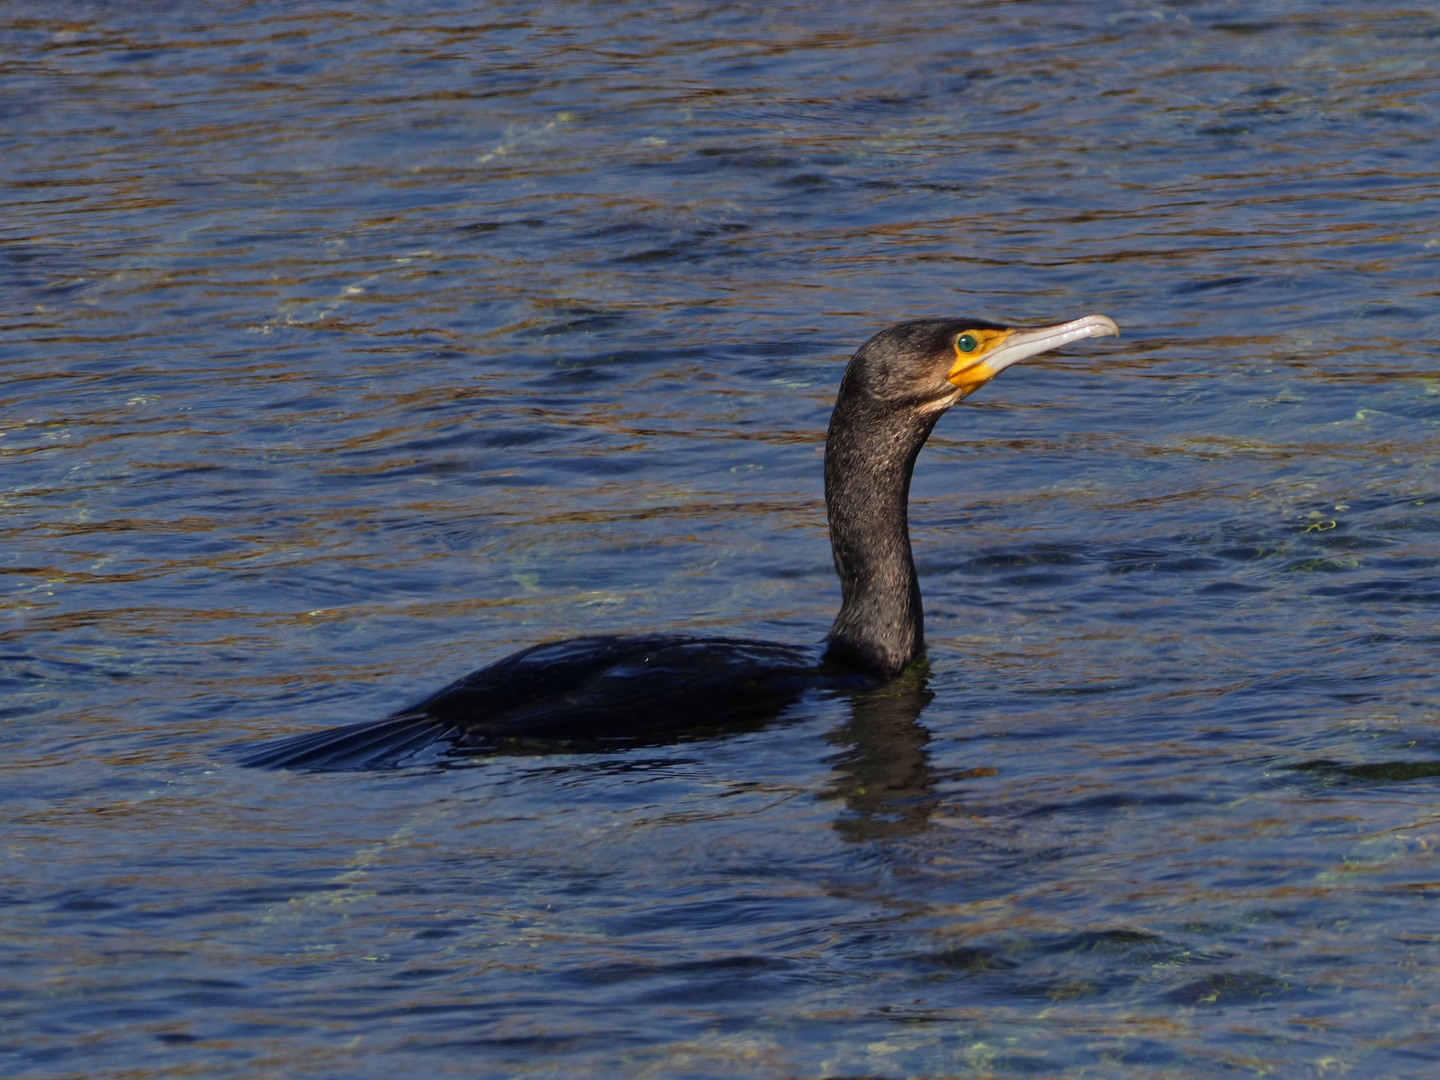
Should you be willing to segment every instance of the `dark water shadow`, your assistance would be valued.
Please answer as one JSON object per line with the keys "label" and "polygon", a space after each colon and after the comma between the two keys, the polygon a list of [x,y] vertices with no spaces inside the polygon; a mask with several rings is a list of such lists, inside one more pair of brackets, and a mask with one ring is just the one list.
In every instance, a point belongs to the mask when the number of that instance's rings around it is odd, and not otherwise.
{"label": "dark water shadow", "polygon": [[929,665],[922,659],[886,686],[851,695],[851,718],[827,737],[829,742],[844,748],[826,760],[834,773],[822,797],[843,802],[849,814],[836,820],[835,827],[847,840],[863,841],[913,833],[926,828],[938,801],[935,775],[927,748],[931,733],[919,723],[919,717],[936,695],[929,688]]}
{"label": "dark water shadow", "polygon": [[1440,761],[1430,760],[1381,762],[1349,764],[1326,759],[1317,759],[1284,767],[1286,771],[1313,774],[1328,784],[1339,783],[1374,783],[1401,782],[1440,777]]}

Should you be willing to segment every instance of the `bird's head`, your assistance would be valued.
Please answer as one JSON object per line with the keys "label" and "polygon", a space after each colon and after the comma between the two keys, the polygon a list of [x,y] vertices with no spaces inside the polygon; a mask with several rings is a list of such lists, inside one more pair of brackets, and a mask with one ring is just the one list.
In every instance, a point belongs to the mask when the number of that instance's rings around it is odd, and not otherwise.
{"label": "bird's head", "polygon": [[944,410],[978,389],[1012,364],[1087,337],[1120,334],[1117,325],[1105,315],[1091,315],[1065,323],[1040,327],[1012,327],[976,319],[928,319],[897,324],[871,337],[854,356],[846,375],[847,390],[863,392],[876,401],[930,413]]}

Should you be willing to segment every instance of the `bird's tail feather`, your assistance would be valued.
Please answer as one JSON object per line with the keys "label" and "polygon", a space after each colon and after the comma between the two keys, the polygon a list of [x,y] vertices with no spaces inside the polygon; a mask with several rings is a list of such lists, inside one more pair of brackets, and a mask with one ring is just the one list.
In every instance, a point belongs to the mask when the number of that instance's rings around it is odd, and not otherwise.
{"label": "bird's tail feather", "polygon": [[243,756],[240,763],[248,767],[316,771],[376,769],[398,764],[405,758],[454,734],[455,726],[426,713],[407,713],[368,722],[328,729],[272,742]]}

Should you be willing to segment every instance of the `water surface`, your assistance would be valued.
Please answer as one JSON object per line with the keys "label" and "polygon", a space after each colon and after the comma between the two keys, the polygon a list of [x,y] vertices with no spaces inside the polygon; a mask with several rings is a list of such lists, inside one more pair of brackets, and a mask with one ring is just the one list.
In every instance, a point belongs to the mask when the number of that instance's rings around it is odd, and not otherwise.
{"label": "water surface", "polygon": [[[0,852],[0,1062],[12,1077],[326,1076],[829,1077],[1432,1076],[1440,1053],[1440,631],[1440,140],[1440,16],[1427,7],[1329,3],[569,4],[105,5],[0,4],[0,570]],[[1052,322],[1097,310],[1126,332],[1015,368],[943,420],[917,468],[911,519],[928,614],[929,668],[875,698],[811,701],[758,731],[610,754],[509,757],[361,776],[241,770],[233,745],[381,715],[512,649],[554,636],[652,627],[816,641],[837,606],[819,477],[825,425],[844,361],[870,333],[896,320],[937,314]]]}

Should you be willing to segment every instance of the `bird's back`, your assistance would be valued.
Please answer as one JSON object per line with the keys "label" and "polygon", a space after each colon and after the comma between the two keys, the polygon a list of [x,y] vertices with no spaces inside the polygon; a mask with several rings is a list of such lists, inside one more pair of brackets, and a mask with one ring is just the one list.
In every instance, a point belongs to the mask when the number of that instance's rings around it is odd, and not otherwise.
{"label": "bird's back", "polygon": [[466,676],[425,699],[382,720],[326,730],[273,743],[244,759],[247,765],[277,768],[338,769],[374,768],[394,764],[428,746],[447,740],[459,750],[606,748],[771,719],[811,689],[862,689],[876,684],[870,675],[824,665],[816,650],[770,642],[671,635],[578,637],[529,647]]}

